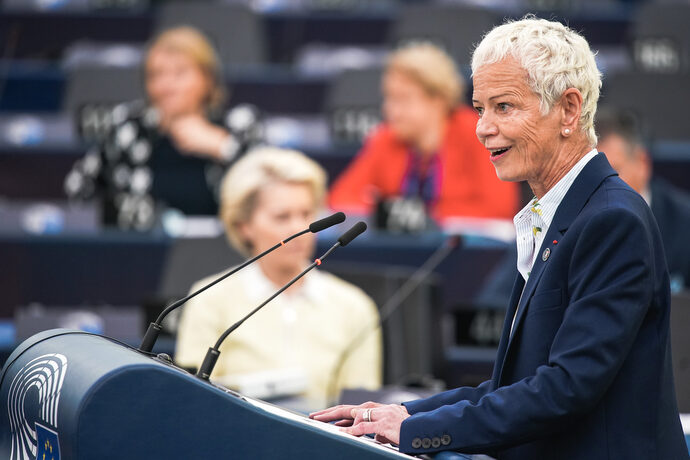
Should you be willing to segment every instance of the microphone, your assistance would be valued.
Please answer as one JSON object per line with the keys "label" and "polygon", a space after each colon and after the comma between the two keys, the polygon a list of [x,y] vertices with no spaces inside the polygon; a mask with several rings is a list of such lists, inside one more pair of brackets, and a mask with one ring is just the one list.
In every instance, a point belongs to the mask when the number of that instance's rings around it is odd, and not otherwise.
{"label": "microphone", "polygon": [[227,273],[222,275],[213,281],[187,296],[176,301],[165,308],[157,318],[155,322],[150,323],[138,351],[150,353],[162,329],[161,322],[169,313],[197,295],[270,253],[276,249],[284,245],[293,239],[310,232],[316,233],[335,225],[341,223],[345,220],[345,214],[342,212],[338,212],[329,216],[311,223],[308,228],[294,234],[254,257],[247,260]]}
{"label": "microphone", "polygon": [[456,235],[448,238],[405,282],[388,300],[379,310],[379,320],[370,327],[363,328],[340,354],[333,371],[328,386],[328,395],[335,395],[337,383],[340,377],[344,364],[353,351],[357,349],[370,334],[383,325],[390,316],[399,309],[402,304],[413,292],[421,283],[429,277],[440,263],[458,247],[460,246],[461,238]]}
{"label": "microphone", "polygon": [[314,268],[321,265],[324,260],[339,246],[345,246],[366,230],[367,226],[364,222],[360,221],[343,234],[332,247],[327,250],[321,257],[317,258],[304,270],[249,313],[231,326],[221,335],[213,347],[209,348],[199,369],[196,376],[204,380],[208,381],[220,354],[219,349],[225,339],[235,330],[272,300],[291,286]]}
{"label": "microphone", "polygon": [[344,247],[348,244],[359,235],[364,232],[367,228],[367,224],[361,221],[355,224],[351,228],[338,238],[337,242],[339,245]]}

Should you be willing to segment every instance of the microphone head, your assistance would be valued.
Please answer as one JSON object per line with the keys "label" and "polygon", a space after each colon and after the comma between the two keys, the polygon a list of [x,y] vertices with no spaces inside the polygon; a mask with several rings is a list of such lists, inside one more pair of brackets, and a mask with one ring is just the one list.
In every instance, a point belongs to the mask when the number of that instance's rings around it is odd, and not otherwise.
{"label": "microphone head", "polygon": [[341,246],[345,246],[348,244],[367,229],[366,223],[360,220],[341,236],[337,239]]}
{"label": "microphone head", "polygon": [[339,224],[345,221],[346,215],[342,212],[338,212],[336,213],[324,218],[311,223],[309,226],[309,230],[313,233],[316,233],[326,229],[334,225]]}

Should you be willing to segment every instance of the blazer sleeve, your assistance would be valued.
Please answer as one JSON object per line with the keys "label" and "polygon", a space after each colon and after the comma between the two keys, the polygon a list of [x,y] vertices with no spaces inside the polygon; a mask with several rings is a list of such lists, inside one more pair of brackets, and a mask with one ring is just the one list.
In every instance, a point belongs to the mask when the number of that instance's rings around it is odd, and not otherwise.
{"label": "blazer sleeve", "polygon": [[427,412],[416,413],[402,423],[400,437],[400,450],[407,453],[421,453],[435,450],[411,447],[415,437],[447,436],[448,444],[441,448],[466,452],[485,452],[508,447],[556,431],[573,417],[591,410],[607,390],[627,356],[652,300],[654,255],[651,232],[644,221],[630,210],[615,208],[599,212],[580,228],[573,229],[579,236],[573,247],[567,281],[570,300],[551,347],[547,364],[538,367],[534,375],[487,393],[477,401],[465,400]]}
{"label": "blazer sleeve", "polygon": [[489,391],[491,386],[492,381],[488,380],[476,387],[463,387],[446,391],[427,398],[405,402],[403,404],[411,415],[421,412],[429,412],[443,406],[453,404],[462,401],[470,401],[475,403]]}

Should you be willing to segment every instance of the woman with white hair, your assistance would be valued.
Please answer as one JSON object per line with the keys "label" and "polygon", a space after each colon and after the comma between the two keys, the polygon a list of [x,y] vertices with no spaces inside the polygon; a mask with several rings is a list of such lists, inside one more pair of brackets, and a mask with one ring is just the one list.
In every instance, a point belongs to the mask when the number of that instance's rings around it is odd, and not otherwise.
{"label": "woman with white hair", "polygon": [[480,116],[476,132],[500,180],[527,181],[536,196],[515,216],[518,256],[514,286],[491,379],[474,388],[460,388],[402,405],[365,404],[360,406],[340,406],[311,414],[317,421],[339,420],[353,436],[374,432],[378,439],[398,443],[401,451],[417,454],[445,450],[488,454],[500,459],[683,459],[689,458],[678,416],[670,358],[669,329],[669,278],[657,224],[644,200],[618,177],[602,153],[597,153],[593,122],[601,81],[591,49],[583,37],[560,23],[528,17],[493,28],[476,48],[472,61],[474,89],[473,103]]}
{"label": "woman with white hair", "polygon": [[[211,377],[226,386],[238,388],[254,383],[261,385],[289,385],[289,391],[305,398],[308,407],[317,407],[338,396],[330,393],[330,379],[342,352],[361,331],[378,323],[378,313],[373,301],[358,288],[319,269],[311,272],[292,286],[229,336],[222,346],[219,360]],[[316,218],[324,200],[326,175],[319,165],[299,152],[268,147],[252,150],[231,168],[222,182],[220,216],[232,246],[248,257],[257,255],[288,236],[304,229]],[[292,241],[189,302],[184,308],[178,331],[175,361],[185,367],[199,367],[208,348],[224,331],[298,274],[310,263],[315,247],[315,235],[309,233]],[[376,389],[381,383],[381,339],[378,329],[350,355],[335,389],[358,388]],[[218,276],[214,275],[198,282],[190,290],[196,290]]]}

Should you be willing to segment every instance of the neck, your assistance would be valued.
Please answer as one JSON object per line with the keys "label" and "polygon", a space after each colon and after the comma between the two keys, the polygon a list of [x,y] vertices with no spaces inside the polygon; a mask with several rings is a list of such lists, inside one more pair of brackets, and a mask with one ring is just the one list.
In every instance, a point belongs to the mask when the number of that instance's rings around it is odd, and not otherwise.
{"label": "neck", "polygon": [[415,149],[424,155],[429,155],[434,154],[439,150],[446,132],[447,119],[444,115],[442,118],[431,123],[429,125],[426,129],[422,130],[420,135],[413,143]]}
{"label": "neck", "polygon": [[538,177],[528,180],[528,184],[537,198],[540,199],[562,179],[591,149],[587,141],[584,138],[582,141],[561,145],[559,149],[550,157],[545,166],[539,172]]}
{"label": "neck", "polygon": [[160,111],[159,129],[163,131],[167,131],[173,122],[174,122],[178,119],[188,116],[196,115],[197,116],[204,116],[204,109],[200,107],[197,109],[175,114],[167,114],[162,111]]}
{"label": "neck", "polygon": [[[271,283],[278,289],[285,285],[301,272],[303,268],[297,267],[291,267],[287,268],[283,266],[277,266],[276,264],[266,263],[262,260],[257,261],[262,272]],[[299,289],[302,285],[305,278],[301,278],[285,292],[293,292]]]}

